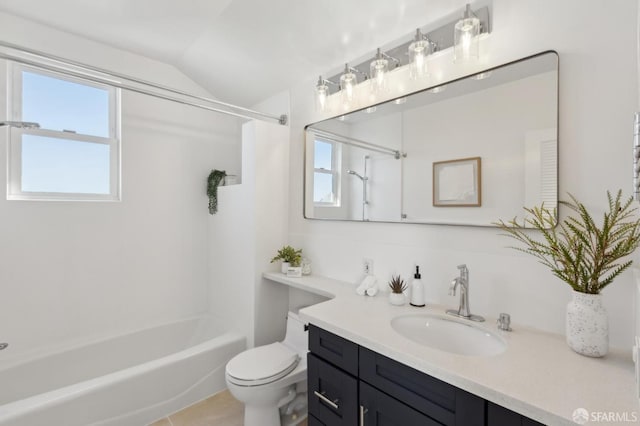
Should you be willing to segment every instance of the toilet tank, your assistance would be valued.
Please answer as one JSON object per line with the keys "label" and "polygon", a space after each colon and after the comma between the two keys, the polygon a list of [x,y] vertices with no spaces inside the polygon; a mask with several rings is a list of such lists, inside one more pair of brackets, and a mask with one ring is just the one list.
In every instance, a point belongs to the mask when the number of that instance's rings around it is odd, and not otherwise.
{"label": "toilet tank", "polygon": [[308,332],[306,329],[306,323],[301,320],[297,314],[293,312],[289,312],[287,316],[287,323],[285,339],[284,338],[283,344],[295,351],[302,357],[305,357],[308,349]]}

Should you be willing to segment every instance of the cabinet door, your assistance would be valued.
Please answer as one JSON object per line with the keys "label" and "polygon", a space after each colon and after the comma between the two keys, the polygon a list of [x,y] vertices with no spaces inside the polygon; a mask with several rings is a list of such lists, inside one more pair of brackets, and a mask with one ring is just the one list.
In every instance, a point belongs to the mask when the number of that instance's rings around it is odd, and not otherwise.
{"label": "cabinet door", "polygon": [[307,422],[308,426],[328,426],[326,425],[311,415],[309,415],[307,419]]}
{"label": "cabinet door", "polygon": [[487,419],[487,426],[544,426],[544,425],[501,406],[488,402]]}
{"label": "cabinet door", "polygon": [[323,424],[333,426],[356,426],[358,419],[358,387],[356,378],[326,362],[309,352],[308,357],[308,397],[309,413]]}
{"label": "cabinet door", "polygon": [[360,385],[360,410],[362,417],[360,425],[363,426],[442,426],[440,423],[406,405],[399,401],[379,391],[361,380]]}

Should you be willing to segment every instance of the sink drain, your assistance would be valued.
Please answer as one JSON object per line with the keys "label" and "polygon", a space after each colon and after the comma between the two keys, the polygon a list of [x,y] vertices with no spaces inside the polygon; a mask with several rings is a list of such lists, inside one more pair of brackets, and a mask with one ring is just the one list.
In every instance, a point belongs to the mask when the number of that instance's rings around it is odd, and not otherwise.
{"label": "sink drain", "polygon": [[0,343],[0,350],[3,350],[7,348],[8,347],[8,343]]}

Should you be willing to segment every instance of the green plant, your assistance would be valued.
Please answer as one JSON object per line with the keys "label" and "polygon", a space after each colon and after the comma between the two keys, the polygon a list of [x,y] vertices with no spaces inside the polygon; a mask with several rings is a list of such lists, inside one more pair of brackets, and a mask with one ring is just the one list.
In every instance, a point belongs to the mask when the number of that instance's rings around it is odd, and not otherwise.
{"label": "green plant", "polygon": [[[575,291],[590,294],[598,294],[622,272],[632,264],[632,260],[620,260],[632,253],[640,244],[640,220],[633,217],[637,209],[630,207],[633,201],[631,197],[625,202],[621,201],[622,191],[619,191],[614,199],[607,190],[609,211],[604,214],[601,226],[597,225],[585,206],[569,193],[570,201],[559,202],[577,213],[577,217],[569,216],[555,227],[555,209],[551,211],[543,207],[523,208],[531,216],[518,223],[516,218],[506,223],[501,220],[496,224],[511,237],[524,244],[524,248],[518,247],[510,247],[535,256],[543,264],[550,268],[553,274],[570,285]],[[527,225],[541,232],[544,241],[534,240],[521,228]]]}
{"label": "green plant", "polygon": [[391,280],[388,284],[392,292],[392,293],[401,294],[407,289],[407,285],[401,277],[402,276],[398,275],[396,276],[392,276]]}
{"label": "green plant", "polygon": [[271,263],[280,260],[284,262],[289,262],[291,266],[296,267],[300,266],[302,258],[302,249],[297,250],[292,247],[288,245],[278,250],[277,254],[271,261]]}
{"label": "green plant", "polygon": [[207,179],[207,195],[209,198],[209,213],[213,215],[213,214],[217,213],[218,208],[217,207],[217,191],[218,187],[222,181],[226,176],[226,171],[212,170]]}

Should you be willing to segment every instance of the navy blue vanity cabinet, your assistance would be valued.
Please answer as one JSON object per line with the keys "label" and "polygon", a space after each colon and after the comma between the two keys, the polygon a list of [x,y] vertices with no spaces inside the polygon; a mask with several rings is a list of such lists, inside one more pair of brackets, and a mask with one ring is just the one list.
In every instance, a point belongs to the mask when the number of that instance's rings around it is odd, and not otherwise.
{"label": "navy blue vanity cabinet", "polygon": [[487,426],[544,426],[543,424],[530,419],[496,404],[488,402],[487,417]]}
{"label": "navy blue vanity cabinet", "polygon": [[487,401],[479,397],[352,342],[310,324],[309,333],[308,376],[309,426],[545,426],[521,415]]}
{"label": "navy blue vanity cabinet", "polygon": [[358,345],[310,324],[309,329],[309,346],[310,352],[307,357],[308,367],[308,401],[310,425],[341,426],[358,426],[358,381],[357,377],[358,365]]}

